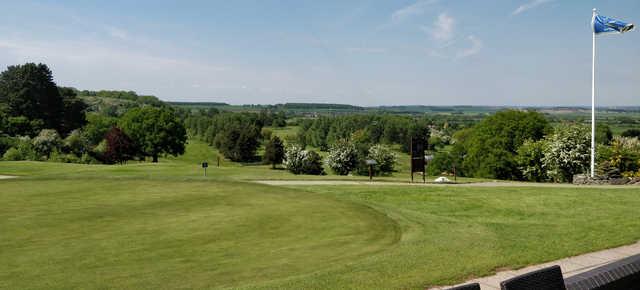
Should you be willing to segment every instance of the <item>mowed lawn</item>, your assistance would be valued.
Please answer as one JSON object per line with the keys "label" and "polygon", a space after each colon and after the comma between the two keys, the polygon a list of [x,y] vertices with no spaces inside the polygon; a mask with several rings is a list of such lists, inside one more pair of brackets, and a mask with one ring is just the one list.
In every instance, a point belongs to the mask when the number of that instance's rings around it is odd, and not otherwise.
{"label": "mowed lawn", "polygon": [[0,289],[189,288],[283,289],[419,289],[429,285],[448,284],[488,274],[497,269],[513,268],[634,242],[640,238],[640,189],[504,187],[330,186],[270,186],[251,183],[250,179],[307,179],[263,166],[243,166],[225,162],[221,168],[210,167],[207,178],[197,164],[202,160],[211,160],[214,153],[197,143],[192,143],[184,157],[164,159],[158,164],[140,163],[118,166],[63,164],[35,162],[0,162],[0,174],[19,174],[20,178],[0,181]]}

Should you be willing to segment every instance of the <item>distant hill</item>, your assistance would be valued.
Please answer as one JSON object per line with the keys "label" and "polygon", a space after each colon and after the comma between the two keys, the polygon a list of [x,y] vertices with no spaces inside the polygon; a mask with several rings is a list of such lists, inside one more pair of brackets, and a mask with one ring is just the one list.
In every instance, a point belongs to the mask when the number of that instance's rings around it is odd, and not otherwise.
{"label": "distant hill", "polygon": [[88,104],[88,111],[93,112],[99,112],[106,115],[117,116],[122,114],[132,108],[143,106],[152,106],[159,107],[167,105],[156,97],[155,96],[147,95],[139,95],[132,91],[123,91],[103,90],[97,91],[81,90],[75,90],[78,97]]}
{"label": "distant hill", "polygon": [[230,106],[229,104],[221,102],[166,102],[170,105],[182,107],[200,108],[219,107]]}
{"label": "distant hill", "polygon": [[320,103],[319,103],[287,103],[280,105],[275,106],[280,106],[286,109],[301,110],[344,110],[361,111],[366,108],[357,106],[345,104]]}

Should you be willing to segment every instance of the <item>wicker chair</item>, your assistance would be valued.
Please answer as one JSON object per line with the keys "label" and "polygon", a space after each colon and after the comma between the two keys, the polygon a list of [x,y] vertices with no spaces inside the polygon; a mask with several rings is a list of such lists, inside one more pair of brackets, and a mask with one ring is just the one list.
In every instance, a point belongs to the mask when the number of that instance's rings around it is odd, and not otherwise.
{"label": "wicker chair", "polygon": [[568,290],[590,290],[594,289],[603,290],[636,290],[640,289],[640,254],[639,254],[608,264],[568,278],[564,281]]}
{"label": "wicker chair", "polygon": [[481,290],[480,285],[477,283],[471,283],[473,284],[468,284],[455,287],[446,289],[447,290]]}
{"label": "wicker chair", "polygon": [[501,282],[501,289],[504,290],[566,290],[560,266],[554,266],[538,270],[512,278],[508,280]]}

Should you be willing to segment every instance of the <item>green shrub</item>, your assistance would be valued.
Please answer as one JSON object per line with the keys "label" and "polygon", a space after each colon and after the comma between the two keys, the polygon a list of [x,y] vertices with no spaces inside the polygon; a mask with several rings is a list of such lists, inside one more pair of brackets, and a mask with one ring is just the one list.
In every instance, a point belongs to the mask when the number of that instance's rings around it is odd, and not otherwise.
{"label": "green shrub", "polygon": [[74,130],[64,139],[63,144],[64,151],[66,152],[75,154],[77,156],[82,156],[86,152],[87,152],[89,147],[89,143],[88,139],[82,131],[78,129]]}
{"label": "green shrub", "polygon": [[527,140],[519,147],[517,152],[516,161],[524,179],[531,181],[539,182],[547,180],[548,176],[545,168],[543,165],[544,151],[547,145],[544,140],[536,141]]}
{"label": "green shrub", "polygon": [[25,160],[20,151],[16,148],[12,147],[13,148],[10,148],[5,152],[3,156],[3,160],[8,161],[18,161]]}

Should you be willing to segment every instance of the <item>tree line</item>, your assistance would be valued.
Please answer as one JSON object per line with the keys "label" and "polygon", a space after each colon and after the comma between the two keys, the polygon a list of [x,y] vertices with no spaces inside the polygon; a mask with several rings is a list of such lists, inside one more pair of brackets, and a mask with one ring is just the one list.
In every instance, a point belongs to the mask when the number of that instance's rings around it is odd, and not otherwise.
{"label": "tree line", "polygon": [[[54,81],[52,71],[44,64],[27,63],[23,65],[10,66],[0,74],[0,153],[4,160],[47,160],[67,162],[98,163],[122,163],[135,158],[140,159],[151,157],[153,162],[157,162],[159,155],[166,154],[178,155],[183,153],[186,141],[186,130],[173,109],[167,106],[158,106],[157,99],[138,95],[133,92],[99,91],[95,95],[112,98],[135,99],[140,105],[117,117],[93,112],[87,112],[88,107],[78,96],[78,90],[72,88],[58,87]],[[85,90],[84,94],[94,94]]]}
{"label": "tree line", "polygon": [[[505,110],[492,115],[473,126],[456,132],[451,137],[451,146],[445,150],[438,151],[429,165],[428,173],[432,175],[455,172],[460,176],[513,180],[571,182],[575,174],[587,173],[590,163],[590,127],[577,123],[563,123],[554,128],[543,114],[533,111]],[[637,137],[614,136],[607,125],[598,125],[596,130],[597,154],[597,174],[612,178],[640,176],[640,148]]]}

